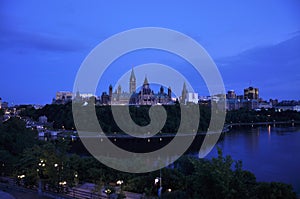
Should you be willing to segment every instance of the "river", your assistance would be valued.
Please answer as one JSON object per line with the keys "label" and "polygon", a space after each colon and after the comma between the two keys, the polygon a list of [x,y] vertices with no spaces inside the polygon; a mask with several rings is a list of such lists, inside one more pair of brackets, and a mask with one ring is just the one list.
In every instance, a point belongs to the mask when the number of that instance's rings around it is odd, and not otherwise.
{"label": "river", "polygon": [[[218,142],[211,152],[205,157],[210,159],[217,156],[217,146],[221,148],[224,155],[230,155],[235,160],[242,160],[244,169],[250,171],[255,174],[257,181],[264,181],[269,182],[274,181],[287,183],[293,185],[295,191],[300,195],[300,127],[286,126],[279,126],[269,125],[267,126],[261,126],[247,127],[243,126],[233,129],[221,136]],[[148,139],[140,139],[136,138],[132,139],[117,139],[111,141],[119,147],[120,147],[133,152],[145,152],[154,151],[162,147],[171,141],[172,137],[168,138],[163,138],[163,142],[158,138],[151,139],[150,143]],[[197,136],[189,150],[188,149],[187,154],[194,154],[198,152],[203,140],[204,136]],[[73,146],[73,152],[80,154],[88,154],[81,142],[76,142],[72,144]],[[106,151],[109,153],[105,147],[101,151]]]}
{"label": "river", "polygon": [[[258,181],[264,181],[268,182],[275,181],[292,184],[298,195],[300,194],[300,127],[281,127],[270,125],[266,127],[242,128],[234,129],[230,130],[217,144],[223,151],[223,155],[231,155],[234,160],[242,160],[244,169],[253,172],[256,176]],[[217,157],[217,147],[212,148],[214,149],[205,157],[207,158]]]}

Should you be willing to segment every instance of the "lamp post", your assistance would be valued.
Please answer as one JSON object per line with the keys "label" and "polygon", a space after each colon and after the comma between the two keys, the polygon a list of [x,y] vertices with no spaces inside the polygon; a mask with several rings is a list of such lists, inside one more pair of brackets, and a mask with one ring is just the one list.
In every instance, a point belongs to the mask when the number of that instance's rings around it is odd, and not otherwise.
{"label": "lamp post", "polygon": [[156,177],[154,183],[155,181],[155,185],[157,185],[159,181],[158,196],[160,198],[161,197],[162,187],[162,183],[161,170],[160,171],[160,177]]}
{"label": "lamp post", "polygon": [[39,163],[38,164],[37,175],[38,173],[38,194],[41,195],[42,193],[42,180],[44,176],[44,173],[43,172],[46,165],[46,161],[42,159],[41,159]]}
{"label": "lamp post", "polygon": [[[56,186],[57,184],[57,192],[61,192],[63,190],[62,187],[65,187],[67,183],[66,181],[62,180],[62,176],[64,176],[63,174],[64,166],[62,161],[61,164],[59,164],[55,163],[54,166],[56,168],[57,172],[57,179],[56,184],[57,182]],[[77,176],[78,178],[78,174],[74,174],[75,178]]]}
{"label": "lamp post", "polygon": [[18,175],[17,177],[18,179],[17,184],[20,185],[24,185],[23,178],[24,180],[25,176],[23,173],[22,175]]}
{"label": "lamp post", "polygon": [[5,164],[6,163],[2,162],[1,167],[2,173],[0,174],[4,177]]}
{"label": "lamp post", "polygon": [[60,181],[59,184],[59,186],[63,188],[62,191],[63,193],[65,190],[65,186],[66,188],[67,182],[65,181]]}
{"label": "lamp post", "polygon": [[119,194],[122,194],[122,184],[125,182],[122,180],[118,180],[116,184],[120,186],[120,190]]}
{"label": "lamp post", "polygon": [[111,193],[112,193],[112,190],[110,188],[106,188],[104,191],[104,192],[107,196],[107,198],[109,198]]}
{"label": "lamp post", "polygon": [[57,192],[59,192],[59,188],[60,176],[59,166],[56,162],[54,165],[54,166],[56,169],[56,178],[55,183],[56,185],[55,186],[57,190]]}
{"label": "lamp post", "polygon": [[77,186],[79,182],[78,176],[78,172],[76,170],[74,173],[74,178],[75,186]]}

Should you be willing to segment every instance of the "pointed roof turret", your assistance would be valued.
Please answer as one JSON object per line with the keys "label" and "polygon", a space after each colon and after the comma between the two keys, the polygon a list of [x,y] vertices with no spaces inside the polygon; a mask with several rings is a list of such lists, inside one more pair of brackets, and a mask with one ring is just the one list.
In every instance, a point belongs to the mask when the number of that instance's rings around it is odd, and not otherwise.
{"label": "pointed roof turret", "polygon": [[183,87],[183,91],[186,92],[187,92],[186,83],[184,81]]}
{"label": "pointed roof turret", "polygon": [[135,80],[136,78],[134,73],[133,66],[132,68],[130,78],[130,80]]}
{"label": "pointed roof turret", "polygon": [[186,97],[188,90],[187,92],[186,84],[184,81],[183,87],[181,99],[181,103],[185,104],[186,103],[186,99],[187,95]]}
{"label": "pointed roof turret", "polygon": [[144,83],[144,85],[148,85],[149,84],[148,81],[147,76],[145,76]]}

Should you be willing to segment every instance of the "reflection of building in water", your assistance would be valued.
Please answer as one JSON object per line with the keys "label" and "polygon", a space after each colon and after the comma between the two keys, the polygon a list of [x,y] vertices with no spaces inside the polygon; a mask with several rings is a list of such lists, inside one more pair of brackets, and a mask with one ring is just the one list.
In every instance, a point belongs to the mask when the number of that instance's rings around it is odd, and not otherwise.
{"label": "reflection of building in water", "polygon": [[251,131],[252,132],[248,135],[251,137],[245,139],[246,145],[245,144],[246,148],[244,149],[251,149],[253,153],[254,152],[257,152],[259,149],[260,141],[259,137],[260,139],[261,128],[252,128]]}
{"label": "reflection of building in water", "polygon": [[164,88],[165,87],[161,86],[159,92],[155,93],[154,92],[150,87],[147,77],[145,77],[144,82],[139,92],[136,91],[136,78],[134,72],[134,70],[132,69],[129,81],[129,92],[126,92],[122,91],[122,88],[120,84],[117,89],[113,92],[113,88],[111,84],[109,87],[109,91],[108,94],[104,91],[101,96],[101,100],[102,104],[109,104],[113,105],[128,104],[146,105],[161,104],[173,104],[172,97],[172,92],[171,87],[169,87],[167,93],[164,92]]}

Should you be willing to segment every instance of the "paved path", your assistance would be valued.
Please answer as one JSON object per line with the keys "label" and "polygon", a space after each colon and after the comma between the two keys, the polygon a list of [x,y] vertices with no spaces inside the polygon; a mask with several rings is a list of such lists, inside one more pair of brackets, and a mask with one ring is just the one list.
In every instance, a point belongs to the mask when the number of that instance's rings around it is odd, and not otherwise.
{"label": "paved path", "polygon": [[14,197],[8,193],[4,192],[0,190],[0,199],[15,199],[15,197]]}
{"label": "paved path", "polygon": [[11,189],[6,189],[5,192],[0,190],[0,199],[51,199],[51,198],[44,196],[39,196],[38,193],[31,192],[27,192]]}

